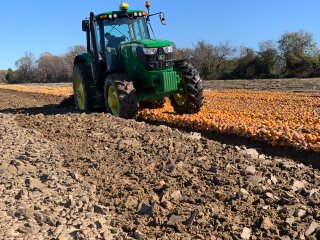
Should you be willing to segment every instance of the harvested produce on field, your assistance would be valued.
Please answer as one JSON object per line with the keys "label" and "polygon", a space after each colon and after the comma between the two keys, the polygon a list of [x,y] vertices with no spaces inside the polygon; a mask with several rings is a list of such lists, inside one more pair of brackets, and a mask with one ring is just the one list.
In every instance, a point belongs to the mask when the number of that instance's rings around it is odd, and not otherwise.
{"label": "harvested produce on field", "polygon": [[205,92],[205,98],[204,107],[199,113],[191,115],[179,115],[174,113],[172,108],[167,101],[164,108],[158,109],[143,109],[140,113],[140,117],[145,120],[203,131],[212,130],[222,133],[235,134],[248,137],[257,140],[261,140],[269,142],[273,146],[291,146],[295,148],[320,152],[320,94],[293,93],[235,90],[228,90],[224,91],[209,91]]}
{"label": "harvested produce on field", "polygon": [[51,84],[53,85],[47,84],[41,84],[43,85],[35,84],[24,84],[26,85],[18,84],[0,84],[0,89],[7,89],[25,92],[30,92],[46,94],[59,95],[67,96],[72,94],[72,90],[69,85],[70,84],[65,84],[61,83],[59,84]]}

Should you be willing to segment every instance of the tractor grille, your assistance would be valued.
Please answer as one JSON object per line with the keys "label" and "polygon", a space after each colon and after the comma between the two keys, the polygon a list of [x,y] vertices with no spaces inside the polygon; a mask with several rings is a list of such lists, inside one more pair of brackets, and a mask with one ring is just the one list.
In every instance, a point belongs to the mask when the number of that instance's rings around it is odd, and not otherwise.
{"label": "tractor grille", "polygon": [[162,47],[158,48],[157,54],[153,55],[148,55],[147,58],[147,69],[152,71],[159,70],[164,70],[169,69],[173,67],[173,53],[170,53],[166,54],[163,49]]}

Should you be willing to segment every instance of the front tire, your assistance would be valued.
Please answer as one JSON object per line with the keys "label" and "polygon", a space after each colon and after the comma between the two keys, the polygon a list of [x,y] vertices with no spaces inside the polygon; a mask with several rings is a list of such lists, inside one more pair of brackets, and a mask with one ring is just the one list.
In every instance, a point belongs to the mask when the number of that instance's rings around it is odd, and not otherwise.
{"label": "front tire", "polygon": [[90,67],[87,64],[83,63],[79,63],[74,66],[72,78],[73,82],[73,86],[74,98],[75,104],[78,109],[82,111],[93,111],[94,107],[92,94],[91,92],[90,85],[91,81],[93,81]]}
{"label": "front tire", "polygon": [[136,99],[135,90],[132,82],[128,81],[128,77],[124,74],[120,73],[115,73],[107,76],[104,89],[105,103],[107,112],[115,116],[123,118],[128,119],[136,118],[138,111]]}
{"label": "front tire", "polygon": [[187,114],[191,114],[199,112],[203,104],[203,100],[204,98],[203,93],[203,89],[202,80],[199,75],[197,71],[191,64],[184,62],[175,62],[174,69],[179,75],[181,79],[181,83],[183,88],[183,92],[175,94],[170,96],[170,100],[175,112],[182,114],[186,113]]}

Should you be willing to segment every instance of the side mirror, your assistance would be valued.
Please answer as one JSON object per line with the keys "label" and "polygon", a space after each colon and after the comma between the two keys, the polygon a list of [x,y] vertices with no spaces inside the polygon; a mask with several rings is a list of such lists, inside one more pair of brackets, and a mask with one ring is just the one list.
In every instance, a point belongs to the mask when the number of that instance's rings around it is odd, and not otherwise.
{"label": "side mirror", "polygon": [[160,16],[160,20],[163,25],[167,25],[167,23],[166,19],[164,15],[164,13],[160,13],[159,16]]}
{"label": "side mirror", "polygon": [[82,23],[82,31],[87,32],[88,32],[90,28],[89,27],[89,20],[83,20]]}

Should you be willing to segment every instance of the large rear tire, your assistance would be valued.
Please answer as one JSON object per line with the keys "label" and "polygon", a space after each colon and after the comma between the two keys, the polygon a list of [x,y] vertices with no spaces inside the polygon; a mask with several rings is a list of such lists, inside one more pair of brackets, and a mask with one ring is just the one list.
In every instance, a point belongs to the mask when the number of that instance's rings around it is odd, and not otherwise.
{"label": "large rear tire", "polygon": [[136,99],[135,90],[132,82],[128,80],[127,74],[119,73],[115,73],[113,74],[109,74],[106,79],[104,90],[105,102],[107,112],[115,116],[123,118],[128,119],[136,118],[138,111]]}
{"label": "large rear tire", "polygon": [[202,80],[199,75],[197,71],[191,64],[184,62],[174,62],[174,69],[179,75],[181,79],[181,83],[183,88],[183,93],[178,93],[170,96],[170,100],[175,112],[182,114],[186,113],[187,114],[191,114],[199,112],[203,104],[203,89]]}
{"label": "large rear tire", "polygon": [[73,82],[73,86],[74,98],[76,107],[82,111],[93,111],[94,107],[92,94],[91,92],[90,85],[91,81],[93,81],[90,67],[87,64],[83,63],[79,63],[74,66],[72,78]]}

